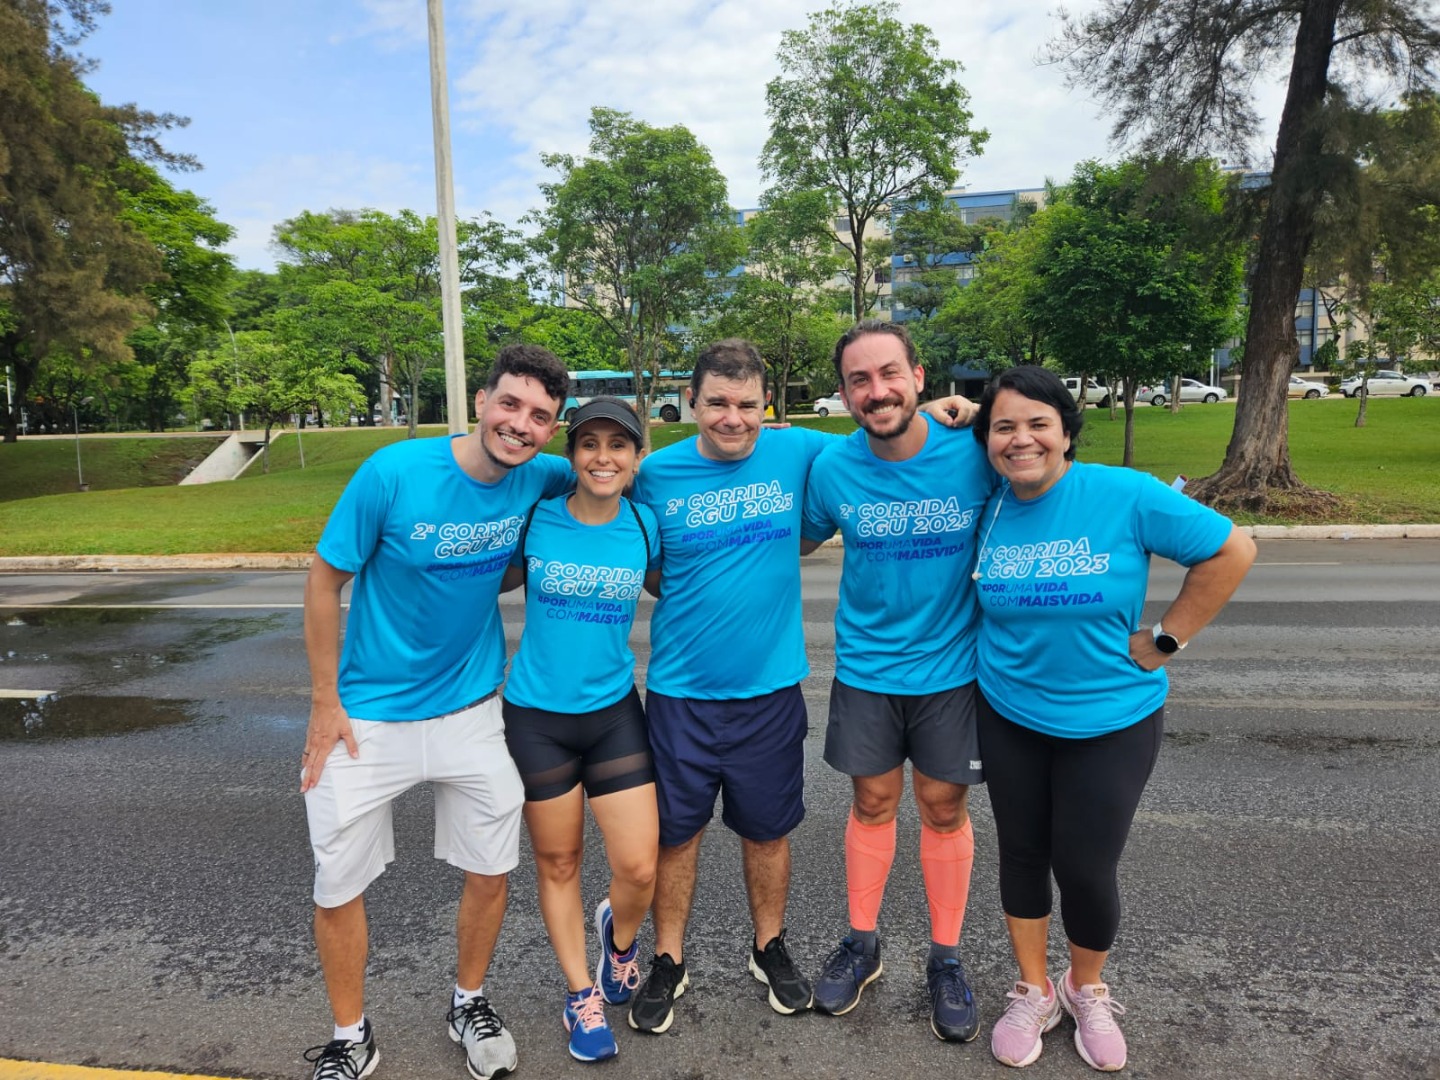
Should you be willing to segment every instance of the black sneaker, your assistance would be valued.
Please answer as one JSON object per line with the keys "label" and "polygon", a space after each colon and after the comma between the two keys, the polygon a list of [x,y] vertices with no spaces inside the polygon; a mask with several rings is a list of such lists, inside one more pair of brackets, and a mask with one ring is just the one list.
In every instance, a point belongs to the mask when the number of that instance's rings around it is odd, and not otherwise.
{"label": "black sneaker", "polygon": [[313,1047],[304,1051],[304,1059],[314,1065],[312,1080],[359,1080],[370,1075],[375,1070],[379,1059],[370,1022],[367,1017],[360,1041],[337,1039],[320,1046]]}
{"label": "black sneaker", "polygon": [[677,964],[667,952],[655,956],[652,960],[649,975],[633,996],[628,1018],[629,1025],[636,1030],[660,1035],[668,1030],[674,1019],[673,1007],[676,999],[683,995],[688,986],[688,975],[683,962]]}
{"label": "black sneaker", "polygon": [[978,1009],[961,963],[958,959],[950,958],[939,960],[932,958],[927,965],[927,985],[932,1001],[931,1027],[937,1038],[948,1041],[968,1042],[975,1038],[979,1029]]}
{"label": "black sneaker", "polygon": [[790,956],[785,943],[785,932],[783,928],[779,935],[766,944],[763,950],[752,948],[748,969],[756,978],[769,987],[768,1002],[776,1012],[786,1015],[811,1008],[813,1001],[813,991],[810,982],[801,974]]}

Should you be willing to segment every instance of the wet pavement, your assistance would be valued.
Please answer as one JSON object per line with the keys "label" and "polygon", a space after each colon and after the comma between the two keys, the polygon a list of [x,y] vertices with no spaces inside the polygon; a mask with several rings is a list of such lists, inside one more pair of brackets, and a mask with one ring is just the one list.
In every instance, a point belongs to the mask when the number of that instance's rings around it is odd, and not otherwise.
{"label": "wet pavement", "polygon": [[[299,1051],[325,1038],[329,1022],[309,932],[309,859],[297,773],[308,703],[296,573],[126,574],[0,576],[0,690],[44,689],[46,698],[0,698],[0,1056],[258,1077],[306,1076]],[[1132,1077],[1439,1077],[1440,934],[1435,933],[1440,847],[1440,542],[1270,543],[1240,596],[1175,666],[1165,748],[1137,820],[1122,872],[1126,917],[1109,973],[1117,998],[1126,1004]],[[980,789],[972,797],[978,852],[963,948],[985,1023],[979,1042],[944,1046],[928,1032],[923,979],[927,919],[915,852],[918,836],[913,807],[902,814],[898,854],[882,916],[887,973],[849,1017],[777,1017],[744,967],[745,908],[736,843],[719,828],[707,837],[689,946],[692,983],[670,1035],[648,1039],[622,1029],[614,1076],[662,1079],[1016,1074],[992,1060],[985,1042],[1013,973],[998,908],[989,803]],[[419,788],[396,805],[397,861],[371,890],[370,1010],[384,1054],[377,1077],[463,1077],[463,1058],[445,1037],[441,1018],[452,969],[457,873],[430,858],[431,795]],[[849,785],[820,760],[839,552],[824,552],[805,567],[805,607],[811,662],[806,820],[797,832],[788,939],[811,972],[844,928],[842,832]],[[488,989],[519,1041],[522,1077],[587,1076],[564,1052],[559,976],[536,907],[528,852],[513,877],[512,902]],[[1068,1021],[1051,1034],[1029,1078],[1093,1076],[1072,1050]],[[1175,567],[1155,568],[1150,618],[1180,581]],[[595,851],[584,869],[585,900],[593,905],[605,884]],[[717,616],[717,634],[744,625],[745,598]],[[519,597],[504,602],[512,647],[519,634]]]}

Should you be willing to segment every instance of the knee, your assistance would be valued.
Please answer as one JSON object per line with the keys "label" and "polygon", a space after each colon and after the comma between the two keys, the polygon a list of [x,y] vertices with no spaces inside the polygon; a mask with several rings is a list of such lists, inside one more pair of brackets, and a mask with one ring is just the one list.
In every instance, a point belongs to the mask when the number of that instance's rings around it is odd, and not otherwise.
{"label": "knee", "polygon": [[537,851],[535,855],[538,873],[547,880],[558,882],[569,882],[577,877],[583,855],[583,848],[577,848],[543,851]]}
{"label": "knee", "polygon": [[855,817],[862,825],[871,826],[887,824],[895,818],[898,807],[898,796],[893,796],[888,792],[883,792],[861,789],[854,792],[853,809]]}
{"label": "knee", "polygon": [[484,875],[466,871],[464,889],[474,897],[481,900],[492,900],[505,897],[507,892],[508,884],[508,875]]}
{"label": "knee", "polygon": [[635,890],[653,890],[656,878],[656,859],[652,853],[644,856],[634,857],[620,857],[613,863],[612,872],[615,877]]}
{"label": "knee", "polygon": [[963,827],[968,819],[966,800],[963,791],[959,795],[952,793],[932,793],[925,796],[917,796],[917,807],[922,823],[936,832],[945,833],[953,832]]}

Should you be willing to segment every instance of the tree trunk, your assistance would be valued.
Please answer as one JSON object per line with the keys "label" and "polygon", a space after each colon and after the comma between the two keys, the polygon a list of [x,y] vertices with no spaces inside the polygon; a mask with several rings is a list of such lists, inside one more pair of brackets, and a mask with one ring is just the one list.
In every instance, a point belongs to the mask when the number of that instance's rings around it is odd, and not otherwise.
{"label": "tree trunk", "polygon": [[1311,493],[1292,469],[1288,447],[1287,387],[1289,374],[1298,362],[1299,347],[1294,324],[1294,311],[1315,229],[1317,163],[1323,149],[1319,115],[1324,103],[1334,31],[1342,0],[1308,0],[1301,14],[1286,99],[1280,123],[1268,204],[1260,227],[1256,273],[1251,283],[1251,303],[1244,345],[1244,390],[1238,394],[1233,433],[1220,471],[1191,484],[1190,494],[1214,506],[1264,512],[1274,492],[1285,502],[1284,493]]}
{"label": "tree trunk", "polygon": [[1133,466],[1134,436],[1134,417],[1136,386],[1134,379],[1126,376],[1122,382],[1124,398],[1125,420],[1123,443],[1122,466],[1128,468]]}

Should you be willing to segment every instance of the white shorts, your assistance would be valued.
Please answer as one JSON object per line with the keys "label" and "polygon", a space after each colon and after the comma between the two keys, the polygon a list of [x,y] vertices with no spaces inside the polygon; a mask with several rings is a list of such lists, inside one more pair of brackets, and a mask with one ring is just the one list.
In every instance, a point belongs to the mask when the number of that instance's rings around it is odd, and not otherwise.
{"label": "white shorts", "polygon": [[428,781],[434,785],[435,817],[434,856],[463,870],[493,876],[507,873],[518,865],[520,821],[524,798],[522,782],[506,747],[499,693],[462,711],[422,721],[382,722],[351,719],[359,756],[352,759],[342,741],[330,752],[318,784],[305,795],[310,838],[315,860],[314,902],[321,907],[338,907],[361,895],[395,857],[391,805],[394,799],[417,784]]}

